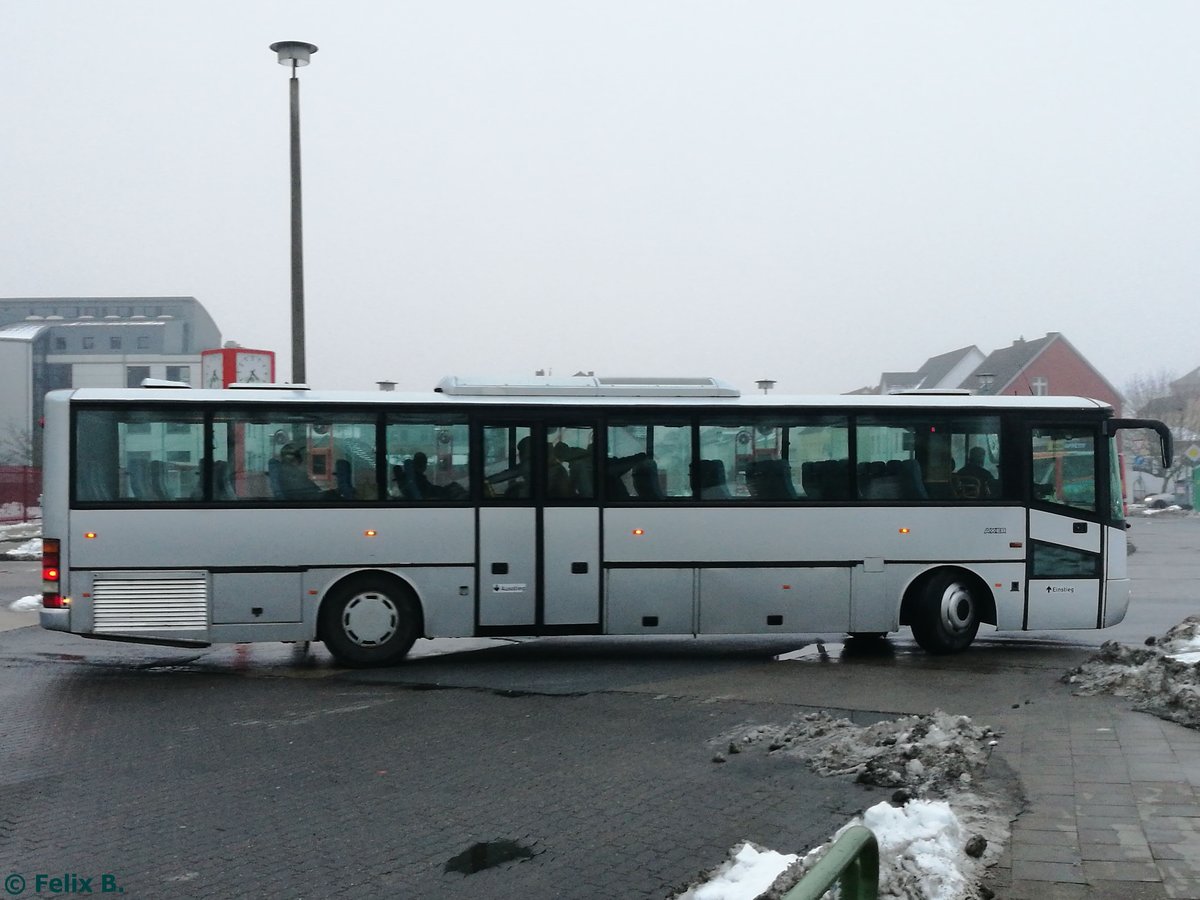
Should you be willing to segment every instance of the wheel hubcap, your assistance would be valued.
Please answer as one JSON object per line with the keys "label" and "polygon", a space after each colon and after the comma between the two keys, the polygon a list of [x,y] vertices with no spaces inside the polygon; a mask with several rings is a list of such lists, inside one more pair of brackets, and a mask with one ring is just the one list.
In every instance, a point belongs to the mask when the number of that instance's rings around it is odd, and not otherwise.
{"label": "wheel hubcap", "polygon": [[355,596],[347,603],[342,616],[342,625],[347,637],[357,645],[367,647],[378,646],[385,643],[398,632],[400,616],[396,603],[387,595],[375,592],[365,592]]}
{"label": "wheel hubcap", "polygon": [[942,597],[940,614],[942,622],[951,632],[960,633],[968,630],[972,623],[974,610],[972,597],[966,586],[960,583],[955,583],[947,587]]}

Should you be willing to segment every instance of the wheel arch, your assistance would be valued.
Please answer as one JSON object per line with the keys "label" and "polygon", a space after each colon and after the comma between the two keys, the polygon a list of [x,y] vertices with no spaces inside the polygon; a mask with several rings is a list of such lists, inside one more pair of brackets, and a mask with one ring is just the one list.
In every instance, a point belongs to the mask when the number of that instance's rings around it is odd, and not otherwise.
{"label": "wheel arch", "polygon": [[940,574],[951,573],[967,581],[980,599],[980,621],[995,626],[997,619],[997,610],[995,596],[989,584],[977,573],[968,568],[958,565],[936,565],[928,568],[912,578],[903,592],[899,620],[899,625],[911,625],[914,611],[918,605],[927,584]]}
{"label": "wheel arch", "polygon": [[321,612],[325,604],[342,590],[356,582],[377,578],[386,580],[394,584],[397,588],[412,604],[418,618],[418,634],[422,637],[426,637],[424,609],[421,595],[411,581],[392,570],[381,568],[366,568],[347,573],[327,584],[317,609],[316,622],[316,640],[324,640],[321,623],[323,619]]}

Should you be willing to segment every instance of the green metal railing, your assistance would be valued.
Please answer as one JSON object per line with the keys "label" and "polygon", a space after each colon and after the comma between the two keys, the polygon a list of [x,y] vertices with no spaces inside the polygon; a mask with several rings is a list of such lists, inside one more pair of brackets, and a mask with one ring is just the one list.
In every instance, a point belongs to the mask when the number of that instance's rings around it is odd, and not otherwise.
{"label": "green metal railing", "polygon": [[864,826],[856,825],[846,830],[832,845],[821,860],[789,891],[783,896],[783,900],[817,900],[837,882],[841,888],[841,900],[878,900],[879,860],[878,844],[872,831]]}

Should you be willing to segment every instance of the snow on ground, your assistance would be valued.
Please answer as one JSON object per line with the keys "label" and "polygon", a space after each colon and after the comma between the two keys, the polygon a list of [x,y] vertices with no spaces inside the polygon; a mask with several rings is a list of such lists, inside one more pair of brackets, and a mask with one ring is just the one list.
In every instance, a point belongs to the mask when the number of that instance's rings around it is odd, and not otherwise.
{"label": "snow on ground", "polygon": [[23,522],[14,524],[0,524],[0,542],[23,540],[41,536],[41,522]]}
{"label": "snow on ground", "polygon": [[42,539],[38,537],[29,540],[10,550],[4,551],[4,555],[11,559],[26,560],[40,560],[42,553]]}
{"label": "snow on ground", "polygon": [[1133,699],[1136,708],[1188,727],[1200,729],[1200,648],[1200,616],[1192,616],[1171,628],[1161,637],[1149,637],[1144,646],[1127,646],[1114,641],[1105,642],[1091,659],[1068,672],[1064,679],[1080,694],[1110,693]]}
{"label": "snow on ground", "polygon": [[754,900],[769,890],[777,878],[800,858],[794,854],[781,854],[775,851],[766,850],[747,842],[732,850],[730,858],[717,869],[706,883],[692,888],[680,896],[677,900]]}
{"label": "snow on ground", "polygon": [[14,612],[21,612],[36,611],[41,608],[42,600],[41,596],[37,595],[30,595],[16,600],[9,604],[9,609]]}
{"label": "snow on ground", "polygon": [[[897,789],[889,802],[877,804],[842,828],[832,840],[782,868],[784,856],[747,843],[732,849],[730,856],[704,883],[690,888],[676,900],[746,900],[782,897],[822,856],[835,839],[852,824],[864,824],[874,832],[880,848],[880,897],[896,900],[968,900],[981,896],[978,885],[985,868],[999,857],[1009,837],[1009,824],[1017,811],[1011,798],[985,796],[973,788],[989,762],[998,734],[974,725],[969,718],[936,711],[863,726],[820,712],[810,713],[786,725],[753,725],[718,738],[714,762],[736,765],[740,754],[762,753],[779,760],[803,761],[822,775],[851,777],[858,783]],[[761,885],[765,879],[772,885],[765,892]]]}

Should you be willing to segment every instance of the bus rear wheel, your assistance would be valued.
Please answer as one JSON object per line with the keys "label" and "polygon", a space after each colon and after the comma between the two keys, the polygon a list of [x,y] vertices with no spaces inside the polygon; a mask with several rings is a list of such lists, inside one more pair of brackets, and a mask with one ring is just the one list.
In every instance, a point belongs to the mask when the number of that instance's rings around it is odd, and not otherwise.
{"label": "bus rear wheel", "polygon": [[319,617],[320,635],[327,648],[339,663],[353,667],[375,667],[393,665],[404,658],[420,633],[420,617],[415,600],[397,581],[381,576],[368,576],[353,579],[335,588],[323,602]]}
{"label": "bus rear wheel", "polygon": [[965,650],[973,641],[980,625],[981,602],[977,590],[964,574],[956,572],[942,572],[934,575],[923,586],[911,619],[911,630],[916,641],[924,650],[932,654],[947,654]]}

